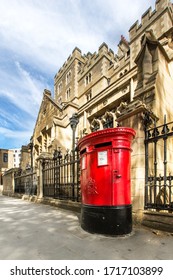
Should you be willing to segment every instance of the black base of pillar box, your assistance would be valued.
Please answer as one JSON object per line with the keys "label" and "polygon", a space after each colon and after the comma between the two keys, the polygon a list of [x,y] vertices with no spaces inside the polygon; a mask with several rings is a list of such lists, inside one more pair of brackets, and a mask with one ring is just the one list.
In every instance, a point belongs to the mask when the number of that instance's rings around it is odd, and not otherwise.
{"label": "black base of pillar box", "polygon": [[95,233],[109,235],[120,235],[129,234],[132,230],[132,206],[130,205],[112,207],[106,206],[100,206],[82,205],[81,214],[81,227],[86,231],[87,231],[91,233]]}

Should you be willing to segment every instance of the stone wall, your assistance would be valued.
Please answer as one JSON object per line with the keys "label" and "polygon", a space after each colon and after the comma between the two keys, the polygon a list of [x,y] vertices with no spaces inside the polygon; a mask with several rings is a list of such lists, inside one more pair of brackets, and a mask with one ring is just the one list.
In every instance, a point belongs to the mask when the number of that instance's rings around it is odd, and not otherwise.
{"label": "stone wall", "polygon": [[13,194],[14,192],[14,174],[16,170],[17,172],[17,169],[15,168],[13,168],[5,172],[4,176],[3,177],[3,194],[9,195],[7,194]]}

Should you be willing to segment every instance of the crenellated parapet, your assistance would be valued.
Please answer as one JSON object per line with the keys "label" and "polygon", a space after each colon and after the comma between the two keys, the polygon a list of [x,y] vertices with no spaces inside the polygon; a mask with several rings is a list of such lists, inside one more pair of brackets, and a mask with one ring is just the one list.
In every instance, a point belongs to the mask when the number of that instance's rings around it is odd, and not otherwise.
{"label": "crenellated parapet", "polygon": [[117,59],[115,54],[114,53],[112,49],[109,49],[107,44],[103,42],[100,46],[98,50],[98,52],[94,52],[92,55],[90,52],[83,56],[85,61],[83,65],[82,64],[79,73],[79,74],[81,77],[87,73],[93,66],[99,62],[99,60],[105,57],[110,61],[110,65],[116,63],[116,59]]}
{"label": "crenellated parapet", "polygon": [[65,61],[63,65],[56,74],[54,78],[55,79],[66,71],[67,71],[69,67],[74,60],[74,59],[78,59],[79,61],[84,63],[85,62],[85,58],[82,54],[80,49],[76,47],[75,47],[74,51],[73,49],[71,56],[70,54],[69,56],[66,61]]}
{"label": "crenellated parapet", "polygon": [[61,78],[69,69],[74,60],[77,59],[79,63],[78,64],[78,73],[80,78],[87,74],[93,66],[97,64],[103,57],[107,58],[108,59],[110,68],[113,66],[114,69],[118,67],[118,65],[122,64],[122,60],[125,61],[129,50],[129,42],[122,36],[121,35],[121,39],[118,45],[118,51],[116,55],[113,50],[110,48],[108,46],[105,42],[102,43],[98,49],[98,51],[93,53],[89,52],[86,54],[82,54],[82,53],[80,49],[76,47],[73,51],[71,55],[70,55],[56,74],[54,78],[55,82],[61,79]]}
{"label": "crenellated parapet", "polygon": [[[150,26],[154,25],[157,19],[159,20],[161,24],[161,28],[156,28],[158,29],[154,32],[157,34],[157,38],[164,32],[166,32],[169,28],[169,26],[167,26],[171,23],[172,19],[173,11],[173,6],[170,0],[156,0],[155,4],[155,8],[152,12],[152,8],[151,7],[142,15],[140,24],[138,20],[130,27],[129,32],[130,43],[143,32],[148,28],[153,28]],[[169,21],[169,20],[163,17],[163,15],[166,11],[167,10],[169,14],[170,22]]]}

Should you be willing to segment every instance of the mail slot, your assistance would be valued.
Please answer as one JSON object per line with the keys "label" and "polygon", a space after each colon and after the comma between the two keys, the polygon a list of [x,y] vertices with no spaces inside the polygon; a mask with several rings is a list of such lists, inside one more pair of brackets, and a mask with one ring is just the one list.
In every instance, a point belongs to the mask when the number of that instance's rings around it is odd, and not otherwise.
{"label": "mail slot", "polygon": [[86,136],[79,141],[78,145],[80,153],[81,177],[82,208],[81,211],[81,227],[88,232],[115,235],[120,235],[130,233],[132,229],[132,215],[131,192],[130,172],[131,152],[131,142],[135,136],[135,132],[133,129],[124,127],[118,127],[116,128],[110,128],[91,133]]}

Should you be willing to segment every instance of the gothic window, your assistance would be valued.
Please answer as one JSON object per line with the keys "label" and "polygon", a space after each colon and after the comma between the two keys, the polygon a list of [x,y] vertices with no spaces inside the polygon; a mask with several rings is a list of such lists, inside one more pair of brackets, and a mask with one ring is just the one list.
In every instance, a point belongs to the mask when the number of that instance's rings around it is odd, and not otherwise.
{"label": "gothic window", "polygon": [[95,119],[91,122],[91,124],[90,128],[92,132],[94,132],[100,129],[100,124],[99,120]]}
{"label": "gothic window", "polygon": [[87,94],[86,92],[86,100],[89,101],[91,100],[92,96],[92,92],[90,90]]}
{"label": "gothic window", "polygon": [[92,78],[92,74],[90,73],[88,73],[85,78],[85,85],[87,85],[91,82]]}
{"label": "gothic window", "polygon": [[66,84],[68,84],[71,80],[71,71],[69,71],[66,76]]}
{"label": "gothic window", "polygon": [[66,99],[68,100],[70,98],[71,90],[72,89],[68,88],[66,94]]}
{"label": "gothic window", "polygon": [[104,116],[102,117],[102,121],[103,127],[104,129],[109,128],[113,128],[113,114],[109,112],[106,112]]}
{"label": "gothic window", "polygon": [[81,62],[78,62],[78,71],[82,70],[81,69],[81,64],[82,66]]}
{"label": "gothic window", "polygon": [[61,105],[62,103],[62,97],[59,97],[58,100],[58,104]]}
{"label": "gothic window", "polygon": [[3,153],[3,162],[8,162],[8,153]]}
{"label": "gothic window", "polygon": [[58,88],[58,93],[59,95],[62,91],[62,83],[63,82],[59,83]]}
{"label": "gothic window", "polygon": [[45,135],[44,140],[44,151],[47,151],[47,135]]}
{"label": "gothic window", "polygon": [[89,73],[88,76],[88,82],[91,82],[91,73]]}
{"label": "gothic window", "polygon": [[42,151],[42,143],[39,148],[39,152],[41,155]]}

